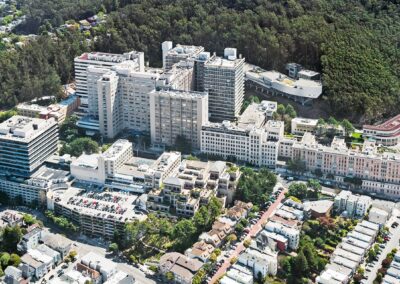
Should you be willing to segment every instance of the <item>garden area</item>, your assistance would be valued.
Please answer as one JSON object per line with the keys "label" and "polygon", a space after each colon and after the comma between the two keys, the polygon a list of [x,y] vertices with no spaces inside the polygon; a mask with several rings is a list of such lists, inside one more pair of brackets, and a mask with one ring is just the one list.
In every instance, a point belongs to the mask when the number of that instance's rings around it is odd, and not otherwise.
{"label": "garden area", "polygon": [[296,284],[309,283],[309,279],[315,279],[324,268],[329,261],[329,257],[341,240],[348,232],[354,228],[357,223],[356,220],[345,219],[337,217],[336,218],[326,217],[321,217],[315,220],[309,220],[303,223],[302,232],[299,248],[296,256],[290,255],[285,255],[279,258],[279,263],[278,278],[289,284]]}
{"label": "garden area", "polygon": [[205,206],[200,207],[192,219],[182,219],[176,222],[164,217],[160,218],[153,214],[149,214],[147,220],[140,222],[136,220],[125,225],[125,237],[121,239],[121,236],[116,235],[114,241],[121,250],[123,250],[124,255],[134,263],[139,263],[143,264],[147,261],[156,260],[163,254],[168,251],[174,251],[183,252],[197,241],[198,237],[201,233],[209,230],[216,219],[222,212],[222,206],[217,198],[211,198],[210,202]]}

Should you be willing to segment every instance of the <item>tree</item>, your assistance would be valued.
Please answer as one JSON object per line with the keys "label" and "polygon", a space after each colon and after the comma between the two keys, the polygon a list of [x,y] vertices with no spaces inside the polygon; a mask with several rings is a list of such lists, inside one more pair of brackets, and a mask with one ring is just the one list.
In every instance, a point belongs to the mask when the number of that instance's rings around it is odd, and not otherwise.
{"label": "tree", "polygon": [[14,253],[10,255],[10,258],[9,265],[11,265],[15,267],[18,267],[20,265],[21,261],[19,255],[18,255]]}
{"label": "tree", "polygon": [[330,116],[327,121],[328,124],[334,126],[340,125],[339,124],[339,123],[334,117]]}
{"label": "tree", "polygon": [[17,245],[21,239],[22,237],[22,233],[20,228],[17,224],[17,226],[10,227],[12,226],[6,226],[3,232],[3,249],[9,252],[15,252],[17,249]]}
{"label": "tree", "polygon": [[173,273],[169,271],[165,274],[167,280],[171,282],[174,281],[175,277]]}
{"label": "tree", "polygon": [[118,244],[116,243],[111,243],[109,246],[109,251],[114,252],[112,253],[116,253],[117,252],[119,248],[118,249]]}
{"label": "tree", "polygon": [[285,112],[285,114],[289,116],[290,118],[294,118],[298,115],[297,114],[295,110],[292,105],[288,104],[286,107]]}
{"label": "tree", "polygon": [[293,268],[294,275],[298,276],[299,277],[307,276],[307,275],[309,271],[309,266],[306,258],[303,252],[301,251],[295,258],[295,265]]}
{"label": "tree", "polygon": [[69,256],[72,261],[75,260],[76,256],[77,256],[77,252],[73,250],[71,252],[70,250]]}
{"label": "tree", "polygon": [[189,220],[186,219],[179,221],[175,226],[173,231],[173,235],[176,240],[176,249],[179,251],[183,251],[190,246],[193,242],[194,237],[196,232],[196,228],[193,223]]}
{"label": "tree", "polygon": [[305,162],[300,159],[295,158],[297,159],[292,159],[288,161],[288,163],[287,168],[291,171],[295,173],[302,173],[306,171],[306,166]]}
{"label": "tree", "polygon": [[350,136],[354,131],[355,129],[353,125],[351,124],[349,120],[345,119],[343,119],[341,123],[341,125],[345,130],[346,136]]}
{"label": "tree", "polygon": [[174,149],[184,154],[188,154],[192,153],[192,144],[190,140],[188,139],[183,135],[178,135],[175,140]]}
{"label": "tree", "polygon": [[288,196],[294,196],[300,199],[300,200],[304,199],[308,197],[308,192],[306,184],[302,183],[293,183],[289,185]]}
{"label": "tree", "polygon": [[24,223],[28,225],[32,225],[32,224],[36,223],[36,220],[32,215],[28,214],[23,214],[23,219]]}
{"label": "tree", "polygon": [[243,168],[241,176],[238,183],[235,199],[247,202],[251,202],[255,205],[261,205],[267,201],[277,181],[276,177],[273,173],[266,169],[261,169],[257,172],[250,168]]}
{"label": "tree", "polygon": [[234,234],[230,234],[231,235],[228,235],[226,240],[228,241],[226,242],[235,242],[237,240],[237,236]]}
{"label": "tree", "polygon": [[6,193],[2,191],[0,191],[0,204],[4,205],[8,205],[9,203],[9,198],[7,194],[8,193]]}
{"label": "tree", "polygon": [[6,252],[5,252],[1,254],[0,259],[1,265],[4,270],[9,264],[10,260],[10,254],[9,254]]}
{"label": "tree", "polygon": [[82,138],[77,138],[70,143],[63,146],[60,154],[70,154],[70,155],[78,157],[79,156],[83,153],[90,154],[97,153],[99,150],[99,146],[96,141],[94,141],[91,139],[87,137],[80,137]]}
{"label": "tree", "polygon": [[278,104],[277,109],[277,111],[276,112],[282,117],[286,112],[285,106],[281,104]]}
{"label": "tree", "polygon": [[217,258],[217,255],[215,253],[211,253],[209,260],[212,262],[216,262]]}

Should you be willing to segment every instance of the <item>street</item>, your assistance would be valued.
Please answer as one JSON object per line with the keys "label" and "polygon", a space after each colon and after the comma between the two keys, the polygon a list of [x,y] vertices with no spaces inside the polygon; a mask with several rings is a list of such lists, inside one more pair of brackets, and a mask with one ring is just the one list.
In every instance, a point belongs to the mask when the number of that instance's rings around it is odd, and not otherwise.
{"label": "street", "polygon": [[[398,210],[394,210],[393,215],[386,224],[389,228],[389,232],[392,234],[391,238],[386,244],[379,255],[378,259],[373,266],[374,267],[369,267],[369,271],[365,270],[364,276],[368,279],[364,280],[364,284],[372,284],[375,279],[376,278],[378,269],[382,267],[382,261],[386,258],[387,254],[391,252],[393,248],[398,248],[399,246],[400,234],[400,225],[396,228],[391,228],[391,224],[396,221],[397,222],[399,222],[399,219],[397,218]],[[363,267],[367,267],[365,262]]]}
{"label": "street", "polygon": [[219,278],[223,276],[231,265],[231,260],[239,256],[241,252],[245,250],[244,243],[245,240],[250,239],[255,236],[261,231],[263,226],[266,222],[274,213],[277,207],[281,202],[284,198],[287,191],[286,187],[277,198],[277,199],[268,209],[262,216],[257,223],[252,226],[251,229],[246,238],[237,245],[236,248],[228,258],[226,258],[224,262],[212,278],[209,283],[213,284],[217,282]]}

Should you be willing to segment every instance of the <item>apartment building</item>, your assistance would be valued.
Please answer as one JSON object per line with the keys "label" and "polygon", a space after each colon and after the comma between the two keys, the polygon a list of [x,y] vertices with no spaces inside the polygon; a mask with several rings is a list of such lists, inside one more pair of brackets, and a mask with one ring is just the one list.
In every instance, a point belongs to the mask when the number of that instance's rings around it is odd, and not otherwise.
{"label": "apartment building", "polygon": [[353,216],[360,217],[364,216],[367,212],[372,202],[371,197],[362,195],[357,195],[353,194],[349,191],[342,190],[335,198],[334,201],[334,210],[339,214],[345,211],[347,212],[348,216]]}
{"label": "apartment building", "polygon": [[0,124],[0,173],[2,174],[23,177],[28,177],[49,157],[57,151],[58,137],[58,125],[54,119],[47,120],[35,118],[30,118],[16,115],[10,118]]}
{"label": "apartment building", "polygon": [[378,125],[363,125],[363,137],[373,139],[377,144],[381,144],[385,146],[397,146],[400,142],[400,114]]}
{"label": "apartment building", "polygon": [[239,263],[247,267],[250,267],[253,271],[253,275],[256,279],[260,274],[264,277],[271,275],[276,275],[278,266],[277,259],[277,255],[278,254],[266,251],[262,251],[258,249],[253,247],[249,247],[243,252],[239,255],[238,259],[238,263]]}
{"label": "apartment building", "polygon": [[279,152],[279,140],[283,138],[284,133],[284,123],[280,121],[267,120],[267,113],[263,106],[266,102],[259,104],[253,104],[248,107],[243,114],[239,117],[237,122],[224,121],[221,123],[208,123],[203,125],[201,133],[201,152],[212,155],[221,156],[225,159],[229,157],[233,157],[240,161],[244,161],[259,166],[275,167]]}
{"label": "apartment building", "polygon": [[244,58],[237,58],[237,50],[234,48],[224,48],[224,58],[213,56],[204,63],[204,91],[208,92],[209,96],[209,110],[210,118],[214,121],[219,121],[228,120],[232,121],[239,116],[244,97]]}
{"label": "apartment building", "polygon": [[137,67],[136,66],[137,71],[144,72],[144,53],[142,52],[131,51],[123,54],[117,54],[105,53],[97,52],[85,53],[79,56],[74,59],[75,76],[76,84],[76,94],[80,97],[81,105],[81,110],[86,113],[88,112],[89,101],[88,96],[88,67],[93,66],[101,68],[110,70],[115,65],[125,61],[133,61]]}
{"label": "apartment building", "polygon": [[300,231],[297,229],[289,227],[277,222],[270,221],[265,225],[265,229],[270,232],[276,233],[285,237],[288,239],[288,247],[293,250],[297,249],[299,245],[300,235]]}
{"label": "apartment building", "polygon": [[154,145],[170,146],[175,144],[178,137],[184,137],[191,145],[195,149],[200,148],[201,127],[208,121],[208,97],[207,93],[170,90],[162,90],[158,91],[154,91],[150,93],[150,112],[151,140]]}
{"label": "apartment building", "polygon": [[[400,154],[386,152],[382,153],[379,152],[375,143],[370,141],[365,141],[361,149],[355,150],[347,148],[344,139],[335,138],[330,146],[325,146],[318,144],[314,136],[310,133],[305,133],[301,141],[295,142],[292,147],[293,151],[292,155],[292,159],[299,159],[305,162],[308,171],[314,171],[318,169],[327,174],[332,174],[336,176],[355,177],[364,180],[396,184],[400,184]],[[384,188],[381,193],[385,193]]]}
{"label": "apartment building", "polygon": [[103,75],[97,82],[98,107],[99,111],[99,122],[100,132],[108,138],[114,138],[117,134],[121,132],[123,128],[123,120],[121,98],[118,94],[118,77],[116,72],[110,72]]}
{"label": "apartment building", "polygon": [[156,188],[149,192],[146,205],[148,209],[156,211],[160,213],[171,213],[185,217],[193,217],[201,205],[207,205],[211,197],[218,195],[227,197],[228,202],[232,202],[236,188],[237,182],[240,176],[238,168],[233,165],[228,167],[225,162],[207,162],[184,160],[180,165],[178,171],[173,175],[163,180],[163,188]]}

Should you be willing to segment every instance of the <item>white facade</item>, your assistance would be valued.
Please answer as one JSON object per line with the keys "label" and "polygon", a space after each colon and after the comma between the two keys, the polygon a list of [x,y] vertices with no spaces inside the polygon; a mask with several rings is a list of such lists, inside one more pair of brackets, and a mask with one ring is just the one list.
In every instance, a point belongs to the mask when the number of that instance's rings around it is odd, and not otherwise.
{"label": "white facade", "polygon": [[277,254],[262,252],[256,249],[252,248],[247,248],[244,252],[240,254],[238,258],[238,262],[248,267],[252,268],[254,277],[258,277],[259,273],[261,273],[262,277],[266,277],[268,275],[276,275],[278,266],[277,259]]}
{"label": "white facade", "polygon": [[291,120],[291,133],[297,135],[302,135],[306,132],[314,133],[318,123],[318,120],[305,118],[296,117]]}
{"label": "white facade", "polygon": [[285,236],[288,240],[288,247],[292,249],[292,250],[296,250],[298,248],[300,239],[300,231],[296,229],[288,227],[282,224],[276,222],[270,221],[265,225],[265,230],[272,232]]}
{"label": "white facade", "polygon": [[86,112],[88,111],[88,106],[89,102],[88,97],[88,67],[93,66],[101,68],[110,70],[115,65],[125,61],[133,61],[137,66],[137,71],[144,71],[144,52],[139,52],[133,51],[128,53],[120,54],[101,53],[99,52],[85,53],[79,56],[74,59],[75,76],[76,84],[76,94],[80,97],[81,101],[81,109]]}
{"label": "white facade", "polygon": [[382,226],[386,223],[389,217],[389,213],[381,209],[374,207],[372,207],[369,212],[368,216],[368,220],[371,222],[378,224]]}
{"label": "white facade", "polygon": [[364,216],[367,212],[372,202],[372,200],[369,196],[365,196],[355,195],[348,191],[342,190],[335,198],[334,203],[334,207],[336,212],[341,213],[345,210],[349,216],[355,216],[360,217]]}

